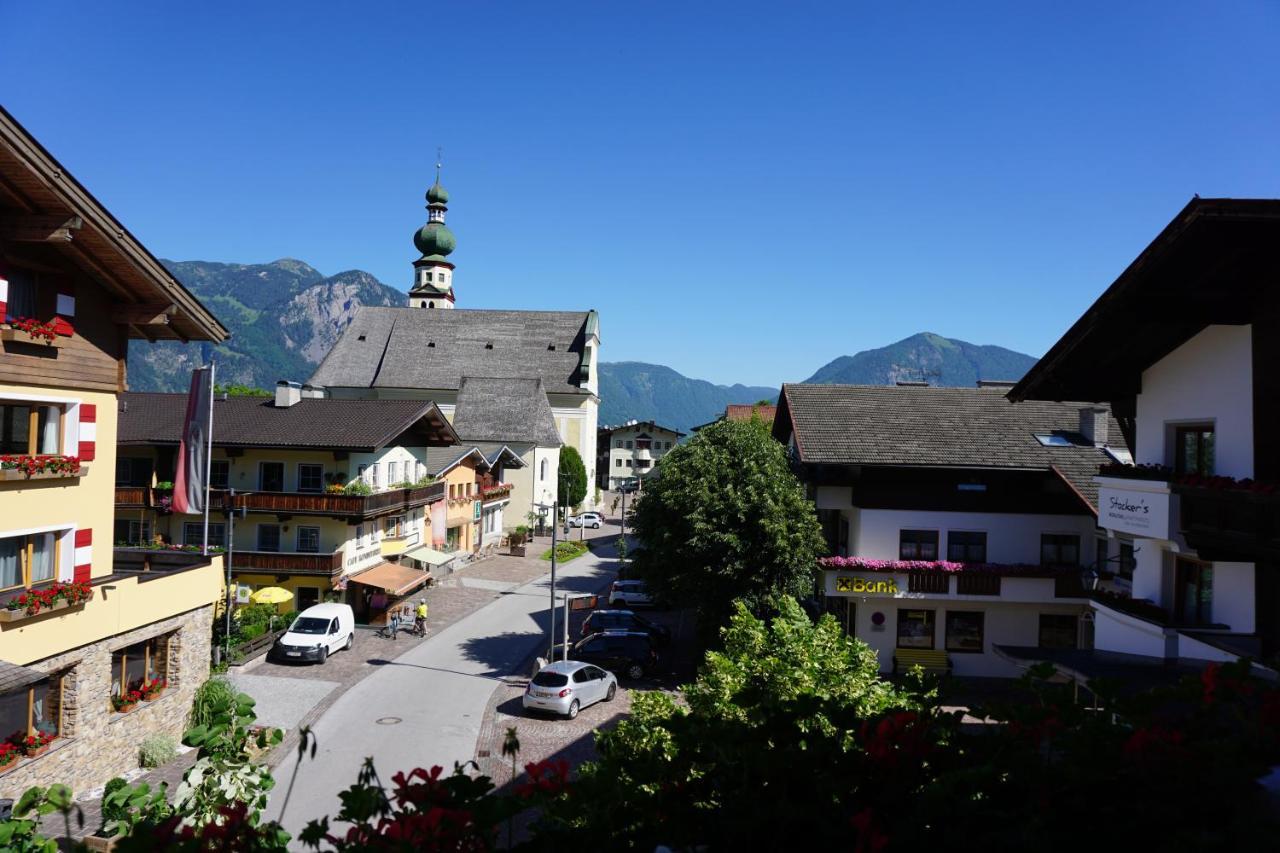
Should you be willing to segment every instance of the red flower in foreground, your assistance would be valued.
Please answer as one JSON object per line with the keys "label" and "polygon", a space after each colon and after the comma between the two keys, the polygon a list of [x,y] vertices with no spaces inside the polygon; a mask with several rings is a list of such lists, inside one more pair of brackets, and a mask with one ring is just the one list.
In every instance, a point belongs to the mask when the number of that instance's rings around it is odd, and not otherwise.
{"label": "red flower in foreground", "polygon": [[526,764],[525,770],[531,780],[516,787],[515,792],[519,797],[528,798],[537,793],[555,795],[568,788],[569,764],[563,759],[554,761],[547,759],[539,762]]}
{"label": "red flower in foreground", "polygon": [[858,832],[857,841],[854,849],[856,853],[875,853],[884,849],[888,843],[888,837],[876,827],[873,810],[868,807],[852,817],[849,822]]}

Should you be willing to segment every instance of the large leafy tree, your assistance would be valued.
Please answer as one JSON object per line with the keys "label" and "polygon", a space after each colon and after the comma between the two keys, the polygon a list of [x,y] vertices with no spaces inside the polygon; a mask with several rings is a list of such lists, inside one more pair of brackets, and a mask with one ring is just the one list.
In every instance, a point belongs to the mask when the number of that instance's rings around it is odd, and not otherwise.
{"label": "large leafy tree", "polygon": [[576,448],[567,445],[561,449],[559,461],[559,482],[558,499],[562,508],[572,508],[582,504],[587,492],[587,474],[582,458]]}
{"label": "large leafy tree", "polygon": [[693,440],[674,449],[663,460],[658,477],[647,480],[643,497],[636,504],[633,527],[643,546],[635,561],[637,571],[663,600],[696,607],[702,629],[710,632],[725,622],[734,600],[741,598],[757,612],[776,594],[803,598],[812,594],[817,560],[825,548],[814,510],[789,466],[783,447],[757,426],[743,422],[721,421],[703,429]]}

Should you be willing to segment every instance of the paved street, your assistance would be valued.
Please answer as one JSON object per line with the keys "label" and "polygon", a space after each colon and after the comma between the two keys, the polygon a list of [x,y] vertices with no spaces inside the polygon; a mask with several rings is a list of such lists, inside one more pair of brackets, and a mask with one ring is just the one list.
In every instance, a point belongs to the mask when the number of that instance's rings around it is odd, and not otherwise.
{"label": "paved street", "polygon": [[[496,600],[444,628],[394,659],[369,659],[376,670],[334,701],[312,726],[319,745],[315,760],[305,762],[290,790],[294,758],[286,753],[276,770],[277,785],[267,813],[295,834],[311,817],[335,813],[339,807],[338,792],[352,783],[364,758],[372,756],[385,783],[397,771],[439,764],[450,770],[454,763],[473,759],[489,699],[504,677],[512,676],[546,638],[549,579],[545,577],[501,592]],[[572,592],[597,592],[612,579],[614,566],[611,548],[600,548],[602,555],[590,553],[569,563],[561,572],[562,588]]]}

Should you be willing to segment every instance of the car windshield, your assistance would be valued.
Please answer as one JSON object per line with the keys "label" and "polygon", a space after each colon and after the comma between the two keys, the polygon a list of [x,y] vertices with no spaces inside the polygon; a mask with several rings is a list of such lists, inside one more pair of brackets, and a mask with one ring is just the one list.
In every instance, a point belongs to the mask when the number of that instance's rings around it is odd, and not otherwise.
{"label": "car windshield", "polygon": [[543,687],[561,687],[568,684],[568,676],[562,673],[543,671],[538,672],[533,678],[532,684]]}
{"label": "car windshield", "polygon": [[304,634],[324,634],[327,632],[330,620],[319,618],[302,616],[295,620],[290,628],[290,632]]}

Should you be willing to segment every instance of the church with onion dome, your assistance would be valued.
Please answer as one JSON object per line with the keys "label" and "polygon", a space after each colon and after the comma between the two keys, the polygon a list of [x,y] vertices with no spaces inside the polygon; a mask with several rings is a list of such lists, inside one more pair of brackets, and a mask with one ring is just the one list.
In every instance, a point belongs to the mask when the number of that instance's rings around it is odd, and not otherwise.
{"label": "church with onion dome", "polygon": [[[545,517],[556,498],[561,448],[572,445],[581,455],[589,483],[596,482],[600,336],[599,317],[595,309],[543,311],[478,309],[459,306],[452,257],[458,241],[445,222],[450,197],[441,182],[441,166],[437,163],[435,180],[426,193],[427,221],[412,234],[416,257],[406,307],[362,306],[307,383],[319,394],[338,399],[419,399],[435,401],[465,443],[481,444],[499,451],[505,447],[521,459],[523,466],[504,475],[515,487],[503,522],[510,527],[525,523],[528,512]],[[589,493],[583,507],[594,507],[594,495]]]}

